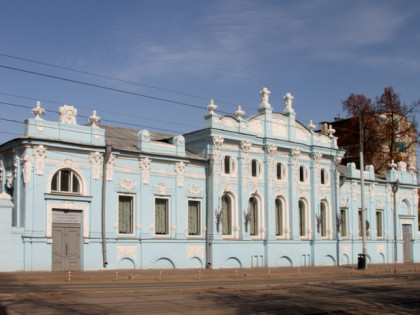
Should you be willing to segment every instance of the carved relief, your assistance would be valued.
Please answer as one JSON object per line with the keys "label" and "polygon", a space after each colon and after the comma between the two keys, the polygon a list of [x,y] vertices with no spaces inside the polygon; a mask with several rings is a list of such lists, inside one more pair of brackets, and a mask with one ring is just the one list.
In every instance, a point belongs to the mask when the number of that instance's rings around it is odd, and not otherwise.
{"label": "carved relief", "polygon": [[38,145],[40,146],[34,147],[33,152],[33,156],[35,157],[36,173],[38,175],[43,175],[44,173],[44,165],[45,159],[47,155],[47,151],[43,145]]}
{"label": "carved relief", "polygon": [[33,169],[33,157],[27,154],[26,154],[21,157],[21,163],[23,164],[22,171],[23,177],[23,181],[25,186],[28,186],[29,183],[31,178],[31,174]]}
{"label": "carved relief", "polygon": [[371,200],[373,203],[375,200],[375,184],[370,184],[369,187],[370,194]]}
{"label": "carved relief", "polygon": [[106,180],[108,181],[112,181],[113,177],[113,168],[115,164],[116,158],[117,157],[113,154],[112,153],[109,157],[107,164],[106,171]]}
{"label": "carved relief", "polygon": [[262,123],[261,120],[254,120],[249,123],[249,130],[252,132],[258,133],[262,133],[263,129]]}
{"label": "carved relief", "polygon": [[65,105],[61,107],[59,107],[59,122],[63,123],[72,124],[76,124],[76,121],[77,111],[74,107],[74,106]]}
{"label": "carved relief", "polygon": [[308,139],[306,133],[302,130],[298,128],[296,128],[296,139],[298,140],[302,140],[306,141]]}
{"label": "carved relief", "polygon": [[383,200],[379,200],[376,205],[378,209],[383,209],[385,206],[385,204]]}
{"label": "carved relief", "polygon": [[98,152],[93,152],[95,153],[90,153],[90,161],[92,164],[92,173],[93,179],[97,180],[100,178],[101,174],[102,156],[102,154]]}
{"label": "carved relief", "polygon": [[130,178],[125,178],[122,183],[119,180],[118,182],[119,186],[125,190],[126,192],[130,192],[132,190],[136,187],[136,182],[135,180],[133,184]]}
{"label": "carved relief", "polygon": [[140,160],[139,165],[142,171],[142,180],[143,184],[147,185],[149,182],[149,178],[151,166],[151,160],[148,158],[144,158]]}
{"label": "carved relief", "polygon": [[351,185],[351,189],[353,196],[353,200],[356,201],[357,199],[357,194],[358,184],[357,182],[353,182]]}
{"label": "carved relief", "polygon": [[274,118],[273,121],[273,135],[277,136],[286,137],[287,135],[287,131],[285,123],[286,122],[282,119]]}
{"label": "carved relief", "polygon": [[214,170],[215,182],[216,188],[219,188],[220,184],[221,170],[221,163],[222,159],[221,148],[223,144],[224,140],[222,136],[213,137],[214,150],[213,152],[214,160]]}
{"label": "carved relief", "polygon": [[344,198],[344,196],[341,200],[341,204],[340,202],[341,207],[347,207],[349,199],[350,198]]}
{"label": "carved relief", "polygon": [[203,193],[203,188],[196,184],[193,184],[191,188],[191,186],[189,186],[188,191],[190,194],[194,195],[194,197],[197,197]]}
{"label": "carved relief", "polygon": [[182,187],[184,182],[184,175],[186,166],[184,162],[180,162],[175,164],[175,172],[177,173],[178,177],[178,178],[177,182],[179,187]]}
{"label": "carved relief", "polygon": [[153,187],[158,189],[161,196],[162,195],[166,195],[167,190],[171,190],[172,189],[169,185],[168,187],[163,181],[162,183],[158,183],[160,184],[158,185],[153,186]]}

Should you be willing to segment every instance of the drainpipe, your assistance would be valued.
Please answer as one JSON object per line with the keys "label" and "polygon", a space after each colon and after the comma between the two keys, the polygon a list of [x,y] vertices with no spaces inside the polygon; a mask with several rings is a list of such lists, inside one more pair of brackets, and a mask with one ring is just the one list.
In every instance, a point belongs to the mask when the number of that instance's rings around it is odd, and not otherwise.
{"label": "drainpipe", "polygon": [[105,215],[106,211],[106,176],[107,164],[112,151],[112,146],[111,144],[107,142],[106,145],[103,165],[102,182],[102,216],[101,221],[102,219],[102,245],[103,263],[103,267],[106,268],[108,263],[107,260],[106,239],[106,219]]}
{"label": "drainpipe", "polygon": [[206,268],[211,268],[212,262],[211,263],[210,248],[210,232],[209,234],[210,229],[211,211],[210,212],[211,199],[212,193],[210,193],[211,189],[211,175],[213,170],[214,160],[212,153],[209,158],[208,171],[207,175],[206,192],[206,201],[207,199],[206,205],[207,203],[206,210]]}

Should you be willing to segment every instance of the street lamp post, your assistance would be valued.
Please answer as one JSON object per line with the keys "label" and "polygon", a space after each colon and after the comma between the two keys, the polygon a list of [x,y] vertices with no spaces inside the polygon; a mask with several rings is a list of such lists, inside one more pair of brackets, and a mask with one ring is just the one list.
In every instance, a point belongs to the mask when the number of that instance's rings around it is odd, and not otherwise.
{"label": "street lamp post", "polygon": [[362,216],[361,220],[362,220],[361,224],[362,244],[362,255],[359,255],[358,269],[367,269],[367,250],[366,227],[366,211],[364,201],[364,171],[363,148],[363,131],[361,117],[361,109],[359,105],[359,134],[359,145],[360,167],[361,193],[361,212]]}
{"label": "street lamp post", "polygon": [[392,189],[394,200],[394,224],[394,264],[396,264],[398,260],[398,254],[397,249],[398,251],[397,240],[397,199],[396,201],[397,194],[400,184],[400,183],[399,179],[397,179],[392,187]]}

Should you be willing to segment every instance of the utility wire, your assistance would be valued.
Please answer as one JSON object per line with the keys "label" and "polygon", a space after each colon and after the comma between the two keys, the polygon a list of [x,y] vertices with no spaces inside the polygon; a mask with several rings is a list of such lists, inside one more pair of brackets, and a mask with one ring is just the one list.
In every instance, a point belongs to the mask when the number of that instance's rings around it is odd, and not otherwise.
{"label": "utility wire", "polygon": [[[127,83],[135,85],[149,88],[162,91],[181,95],[205,100],[209,100],[210,98],[187,93],[168,89],[158,87],[137,82],[121,79],[105,75],[101,75],[96,73],[89,72],[62,66],[52,64],[34,60],[1,53],[0,52],[0,56],[14,59],[23,61],[47,66],[65,70],[97,77],[102,78],[108,79],[120,82]],[[225,101],[215,100],[217,102],[228,105],[237,106],[237,104],[230,103]]]}

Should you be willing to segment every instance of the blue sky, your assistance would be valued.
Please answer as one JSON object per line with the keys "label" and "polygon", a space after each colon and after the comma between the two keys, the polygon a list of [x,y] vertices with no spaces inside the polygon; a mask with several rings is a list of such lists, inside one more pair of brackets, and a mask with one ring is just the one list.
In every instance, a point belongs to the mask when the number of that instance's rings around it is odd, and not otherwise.
{"label": "blue sky", "polygon": [[[84,124],[94,108],[106,124],[126,123],[128,127],[180,134],[203,128],[205,109],[212,97],[222,113],[233,113],[241,104],[247,116],[255,114],[260,103],[259,91],[265,86],[271,90],[270,102],[276,112],[282,112],[284,107],[283,95],[288,91],[294,95],[294,106],[298,120],[307,125],[311,119],[316,123],[331,120],[342,112],[341,101],[353,91],[374,98],[382,93],[384,87],[391,85],[407,105],[420,99],[420,1],[413,0],[385,1],[340,1],[336,0],[284,1],[241,1],[237,0],[205,1],[172,0],[126,1],[23,1],[1,0],[0,5],[0,65],[13,68],[54,76],[197,106],[203,109],[84,85],[0,67],[0,143],[23,134],[23,120],[33,116],[29,110],[15,105],[35,107],[35,100],[40,100],[47,111],[45,119],[58,121],[57,108],[63,104],[74,105],[78,110],[78,123]],[[132,82],[136,84],[76,72],[17,59],[12,56]]]}

